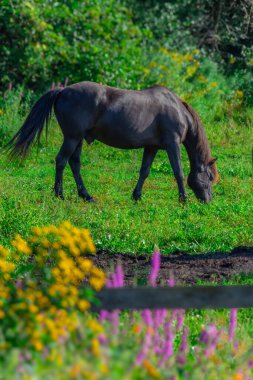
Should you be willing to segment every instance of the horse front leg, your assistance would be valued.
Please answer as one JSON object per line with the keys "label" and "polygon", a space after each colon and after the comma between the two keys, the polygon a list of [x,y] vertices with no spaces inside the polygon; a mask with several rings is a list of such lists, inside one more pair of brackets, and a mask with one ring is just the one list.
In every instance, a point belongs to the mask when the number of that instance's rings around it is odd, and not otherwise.
{"label": "horse front leg", "polygon": [[79,197],[83,198],[84,199],[89,202],[95,202],[94,198],[89,194],[85,186],[80,172],[81,168],[81,163],[80,158],[82,150],[83,140],[81,140],[77,146],[74,152],[70,158],[69,159],[69,164],[71,168],[77,187]]}
{"label": "horse front leg", "polygon": [[144,150],[141,168],[140,171],[139,178],[136,186],[133,192],[132,197],[135,201],[137,201],[141,199],[142,188],[146,178],[147,178],[150,172],[150,169],[157,152],[157,148],[149,148],[145,147]]}
{"label": "horse front leg", "polygon": [[177,182],[179,194],[179,201],[180,203],[184,203],[187,199],[187,195],[185,190],[184,181],[184,176],[182,168],[181,160],[180,147],[179,143],[176,141],[172,141],[171,143],[167,144],[166,150],[168,155],[171,166],[175,177]]}

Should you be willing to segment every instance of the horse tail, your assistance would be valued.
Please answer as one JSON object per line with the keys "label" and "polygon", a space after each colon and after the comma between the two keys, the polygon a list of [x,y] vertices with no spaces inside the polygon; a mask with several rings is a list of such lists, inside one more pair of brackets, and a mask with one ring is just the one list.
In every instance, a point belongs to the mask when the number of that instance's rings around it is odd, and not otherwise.
{"label": "horse tail", "polygon": [[45,124],[46,126],[46,137],[48,133],[48,124],[51,117],[52,111],[53,106],[59,93],[64,89],[60,88],[57,88],[49,91],[40,98],[33,106],[23,125],[13,137],[7,144],[6,147],[9,151],[9,154],[12,158],[15,157],[22,159],[24,159],[28,154],[32,144],[35,141],[39,146],[41,134]]}

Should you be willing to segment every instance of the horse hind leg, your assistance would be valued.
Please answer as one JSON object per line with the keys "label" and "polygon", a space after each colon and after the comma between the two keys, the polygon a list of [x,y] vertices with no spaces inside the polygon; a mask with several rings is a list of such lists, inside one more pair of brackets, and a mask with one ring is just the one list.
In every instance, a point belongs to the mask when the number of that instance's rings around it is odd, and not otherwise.
{"label": "horse hind leg", "polygon": [[90,196],[84,184],[80,171],[81,167],[81,163],[80,158],[82,150],[83,140],[81,140],[78,144],[75,150],[69,159],[69,164],[71,168],[77,187],[78,193],[79,196],[89,202],[95,202],[94,197]]}
{"label": "horse hind leg", "polygon": [[56,157],[56,168],[55,183],[54,187],[55,195],[60,198],[64,200],[63,191],[63,172],[69,159],[75,150],[77,146],[79,141],[74,139],[67,139],[65,138],[59,152]]}
{"label": "horse hind leg", "polygon": [[144,183],[150,172],[150,169],[157,152],[157,148],[144,148],[143,158],[138,181],[136,186],[133,192],[132,197],[135,201],[137,201],[141,199],[142,188]]}

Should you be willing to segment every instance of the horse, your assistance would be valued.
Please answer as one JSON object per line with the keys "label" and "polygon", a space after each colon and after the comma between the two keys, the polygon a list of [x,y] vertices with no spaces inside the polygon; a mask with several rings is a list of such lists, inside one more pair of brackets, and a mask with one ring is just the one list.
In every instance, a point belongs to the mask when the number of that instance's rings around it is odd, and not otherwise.
{"label": "horse", "polygon": [[185,202],[187,198],[181,161],[180,148],[182,143],[186,149],[190,163],[190,171],[187,182],[199,200],[205,203],[212,201],[212,184],[218,181],[218,173],[216,165],[216,159],[212,158],[208,140],[197,112],[188,104],[166,87],[159,85],[140,90],[121,89],[88,81],[84,81],[62,88],[52,89],[43,95],[34,105],[22,126],[7,145],[11,157],[25,158],[34,142],[40,144],[40,139],[43,128],[46,124],[46,136],[48,131],[48,124],[53,108],[64,137],[62,145],[56,157],[56,171],[54,189],[55,195],[63,199],[63,173],[65,166],[69,163],[77,186],[78,196],[89,202],[95,202],[94,198],[88,193],[80,173],[80,158],[84,139],[90,145],[95,139],[110,146],[122,149],[135,149],[144,148],[143,156],[138,181],[132,193],[132,199],[136,201],[141,199],[142,189],[144,182],[148,176],[154,159],[159,149],[166,150],[177,184],[180,202]]}

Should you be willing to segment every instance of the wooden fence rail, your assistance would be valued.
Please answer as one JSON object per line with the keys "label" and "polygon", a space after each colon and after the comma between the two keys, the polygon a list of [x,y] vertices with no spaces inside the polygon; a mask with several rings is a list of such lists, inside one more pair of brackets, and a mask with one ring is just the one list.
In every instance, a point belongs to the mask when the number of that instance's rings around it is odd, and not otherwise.
{"label": "wooden fence rail", "polygon": [[92,306],[92,311],[98,311],[102,309],[110,311],[116,309],[122,310],[133,309],[139,310],[144,309],[171,309],[176,308],[189,309],[244,308],[253,307],[253,286],[247,285],[236,285],[234,286],[205,286],[183,287],[175,287],[171,288],[165,287],[152,288],[150,287],[122,288],[104,289],[98,293],[97,297],[99,301],[97,305]]}

